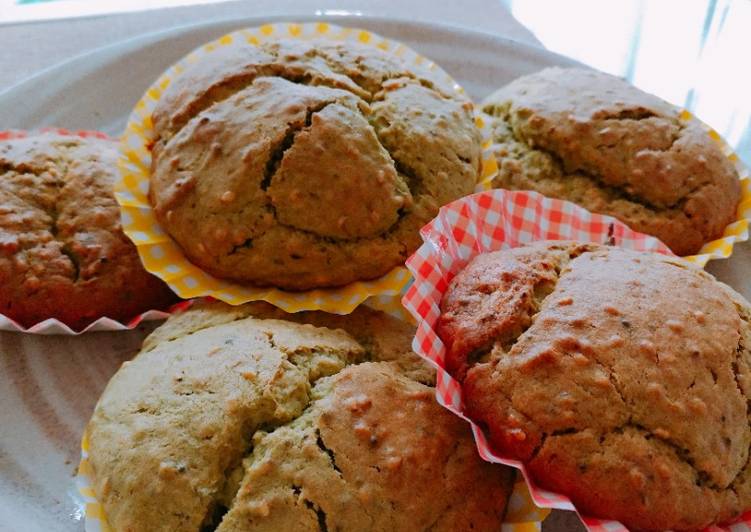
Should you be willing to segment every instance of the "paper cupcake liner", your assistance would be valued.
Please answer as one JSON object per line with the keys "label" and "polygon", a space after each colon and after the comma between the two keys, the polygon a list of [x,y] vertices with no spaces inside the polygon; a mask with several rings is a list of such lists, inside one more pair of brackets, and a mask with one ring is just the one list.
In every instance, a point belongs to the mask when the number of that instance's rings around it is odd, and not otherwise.
{"label": "paper cupcake liner", "polygon": [[[161,320],[167,318],[172,311],[185,306],[185,302],[175,304],[167,310],[150,310],[135,316],[126,322],[122,322],[106,317],[99,318],[78,332],[57,319],[50,318],[26,328],[9,317],[0,313],[0,331],[9,331],[43,335],[79,335],[87,332],[104,331],[116,331],[133,329],[144,321]],[[0,131],[0,141],[22,138],[39,133],[54,133],[62,135],[90,138],[111,139],[107,134],[101,132],[86,130],[72,130],[54,127],[47,127],[32,131],[12,129]]]}
{"label": "paper cupcake liner", "polygon": [[[468,196],[443,207],[437,217],[420,231],[425,244],[405,263],[414,276],[414,282],[401,302],[418,322],[412,349],[437,368],[436,394],[438,402],[471,424],[479,452],[485,460],[512,466],[520,470],[527,483],[533,502],[543,508],[578,511],[566,496],[545,490],[536,485],[520,461],[494,453],[481,429],[464,415],[461,385],[444,369],[445,348],[435,330],[440,313],[440,301],[451,280],[474,256],[486,252],[511,248],[541,240],[571,240],[600,243],[610,242],[625,248],[673,255],[669,248],[654,237],[635,232],[614,218],[592,213],[570,202],[545,197],[535,192],[523,192],[498,189]],[[627,530],[621,523],[578,514],[589,530],[600,532]],[[738,530],[751,530],[751,512],[741,519]]]}
{"label": "paper cupcake liner", "polygon": [[684,259],[704,267],[709,260],[731,257],[735,243],[747,241],[749,237],[749,226],[751,222],[751,171],[723,138],[713,129],[694,116],[688,110],[683,110],[680,115],[680,121],[696,121],[700,123],[711,139],[717,143],[725,156],[733,163],[739,175],[741,186],[741,198],[736,213],[736,220],[725,228],[722,237],[706,243],[696,255],[684,257]]}
{"label": "paper cupcake liner", "polygon": [[[121,179],[116,186],[116,197],[121,206],[124,231],[134,242],[147,270],[161,278],[180,296],[187,299],[202,296],[210,296],[234,305],[257,300],[269,302],[287,312],[296,312],[304,310],[320,310],[336,313],[348,313],[371,296],[389,296],[398,298],[411,277],[402,265],[377,280],[356,282],[341,288],[293,292],[272,288],[261,288],[243,285],[214,277],[190,262],[184,255],[181,249],[161,228],[153,213],[148,197],[151,154],[149,147],[155,138],[151,115],[164,90],[189,64],[209,58],[214,50],[224,47],[255,45],[277,39],[308,39],[324,37],[331,40],[366,44],[391,53],[445,81],[459,93],[465,92],[450,76],[434,63],[399,42],[389,40],[369,31],[342,27],[326,23],[277,23],[232,32],[198,48],[167,70],[146,92],[131,114],[121,142],[121,155],[119,163]],[[478,114],[475,121],[483,134],[483,168],[477,187],[486,188],[497,171],[496,161],[489,149],[491,144],[488,128]]]}
{"label": "paper cupcake liner", "polygon": [[26,328],[4,315],[0,314],[0,330],[42,335],[79,335],[90,332],[132,330],[144,321],[164,320],[173,312],[182,306],[186,302],[180,302],[166,311],[152,310],[138,315],[125,323],[106,317],[99,318],[80,331],[76,331],[63,322],[50,318]]}

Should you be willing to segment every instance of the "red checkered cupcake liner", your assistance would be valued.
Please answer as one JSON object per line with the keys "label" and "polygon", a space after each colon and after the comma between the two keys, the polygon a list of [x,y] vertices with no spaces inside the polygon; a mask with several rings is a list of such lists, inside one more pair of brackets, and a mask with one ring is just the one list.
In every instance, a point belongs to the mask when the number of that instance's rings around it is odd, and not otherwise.
{"label": "red checkered cupcake liner", "polygon": [[[568,497],[540,488],[532,479],[521,462],[495,453],[481,429],[465,417],[460,384],[445,369],[445,348],[435,330],[440,312],[440,301],[452,278],[475,256],[481,253],[511,248],[541,240],[571,240],[611,244],[640,251],[649,251],[672,255],[668,247],[653,237],[633,231],[621,222],[611,217],[592,213],[572,203],[546,197],[534,192],[518,192],[496,189],[475,194],[456,201],[442,208],[436,218],[422,229],[423,244],[405,263],[415,279],[401,302],[418,323],[413,345],[413,350],[437,368],[436,400],[454,413],[470,422],[480,455],[487,461],[504,464],[519,469],[525,478],[533,501],[538,507],[575,511],[589,530],[599,532],[628,530],[617,521],[599,519],[579,513]],[[734,531],[751,531],[751,511],[727,529]]]}

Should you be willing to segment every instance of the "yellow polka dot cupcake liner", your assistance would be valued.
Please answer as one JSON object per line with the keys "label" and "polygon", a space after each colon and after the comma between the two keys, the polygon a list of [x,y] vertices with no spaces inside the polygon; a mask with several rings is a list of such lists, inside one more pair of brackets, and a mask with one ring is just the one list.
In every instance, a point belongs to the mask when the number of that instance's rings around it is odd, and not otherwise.
{"label": "yellow polka dot cupcake liner", "polygon": [[683,257],[687,260],[703,267],[709,260],[730,257],[736,243],[747,241],[749,237],[749,225],[751,221],[751,172],[738,156],[721,136],[713,129],[696,118],[689,111],[685,110],[680,114],[680,120],[685,122],[692,121],[699,121],[711,139],[719,145],[723,153],[735,166],[740,178],[741,188],[741,198],[736,213],[736,220],[725,228],[722,237],[706,243],[695,256]]}
{"label": "yellow polka dot cupcake liner", "polygon": [[[108,523],[104,507],[97,499],[94,488],[93,471],[91,464],[88,459],[89,445],[87,435],[84,434],[81,444],[81,459],[75,480],[76,486],[75,498],[85,518],[85,532],[114,532]],[[550,510],[537,507],[532,500],[525,482],[522,478],[518,478],[511,496],[508,501],[506,515],[500,531],[505,532],[540,532],[543,520],[549,515]]]}
{"label": "yellow polka dot cupcake liner", "polygon": [[[233,305],[259,300],[266,301],[288,312],[319,310],[342,314],[350,312],[360,304],[373,297],[372,306],[405,317],[398,302],[400,295],[411,278],[405,267],[398,267],[377,280],[356,282],[341,288],[294,292],[243,285],[214,277],[190,262],[179,247],[159,225],[148,198],[151,157],[150,147],[155,137],[152,121],[152,113],[163,92],[188,65],[211,56],[212,52],[224,47],[257,45],[277,39],[300,39],[325,38],[336,41],[347,41],[370,45],[398,56],[406,62],[427,70],[438,79],[442,79],[459,93],[465,92],[450,76],[434,63],[401,43],[387,39],[368,31],[320,23],[278,23],[240,30],[225,35],[196,49],[170,68],[155,81],[136,105],[128,121],[121,143],[119,166],[121,177],[115,188],[116,198],[121,207],[123,230],[135,244],[146,269],[162,279],[181,297],[186,299],[204,296],[210,296]],[[477,190],[485,190],[497,172],[496,162],[490,150],[491,143],[489,128],[477,114],[476,124],[483,133],[483,166]]]}

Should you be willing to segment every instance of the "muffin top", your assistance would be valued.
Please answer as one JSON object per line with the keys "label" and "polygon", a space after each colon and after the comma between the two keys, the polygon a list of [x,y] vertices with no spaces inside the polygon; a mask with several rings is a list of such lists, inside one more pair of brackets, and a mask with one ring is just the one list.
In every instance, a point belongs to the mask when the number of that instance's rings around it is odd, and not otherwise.
{"label": "muffin top", "polygon": [[160,308],[174,300],[174,296],[162,282],[144,271],[134,246],[121,231],[120,214],[112,189],[116,176],[116,143],[108,140],[51,134],[41,134],[22,138],[0,141],[0,312],[27,327],[49,318],[55,318],[78,330],[101,316],[126,320],[147,309]]}
{"label": "muffin top", "polygon": [[433,373],[410,350],[412,327],[381,313],[361,308],[349,316],[334,316],[316,312],[287,315],[263,303],[234,307],[218,303],[199,303],[187,312],[173,316],[144,342],[143,350],[111,379],[97,406],[87,430],[95,490],[114,530],[225,531],[264,530],[499,530],[513,478],[512,470],[483,462],[477,453],[468,425],[439,406],[434,400]]}
{"label": "muffin top", "polygon": [[373,47],[352,43],[281,41],[256,46],[248,45],[220,49],[186,68],[164,92],[152,115],[156,140],[153,150],[150,196],[157,218],[190,260],[215,276],[239,282],[297,290],[340,285],[381,276],[404,261],[419,244],[418,229],[434,216],[439,206],[473,191],[481,164],[480,136],[473,119],[471,103],[424,71],[414,69],[395,56]]}
{"label": "muffin top", "polygon": [[735,517],[751,507],[751,469],[748,465],[750,438],[747,398],[751,392],[751,311],[746,300],[708,274],[679,259],[609,247],[565,242],[546,242],[476,257],[452,282],[441,303],[439,334],[446,345],[454,374],[461,379],[467,414],[488,428],[492,442],[501,452],[525,461],[528,469],[542,486],[568,495],[580,511],[596,516],[618,519],[630,529],[673,530],[700,529]]}
{"label": "muffin top", "polygon": [[736,168],[697,120],[681,120],[678,108],[629,84],[622,79],[592,70],[550,68],[519,78],[487,98],[482,109],[490,114],[499,169],[496,185],[505,188],[537,191],[545,195],[575,202],[591,211],[614,216],[638,231],[656,236],[680,256],[698,252],[704,243],[721,236],[726,226],[734,220],[740,196],[740,185]]}

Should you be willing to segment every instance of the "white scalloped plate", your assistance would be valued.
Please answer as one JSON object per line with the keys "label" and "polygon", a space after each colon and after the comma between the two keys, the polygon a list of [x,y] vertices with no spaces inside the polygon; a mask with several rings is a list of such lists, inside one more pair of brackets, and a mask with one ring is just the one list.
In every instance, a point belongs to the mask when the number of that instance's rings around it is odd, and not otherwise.
{"label": "white scalloped plate", "polygon": [[[121,362],[133,356],[151,325],[141,325],[133,331],[95,333],[76,337],[46,337],[0,332],[0,512],[0,530],[47,531],[82,531],[83,527],[76,504],[68,493],[79,457],[81,433],[101,391]],[[168,66],[200,44],[239,28],[286,19],[271,17],[212,22],[139,37],[91,52],[48,70],[0,94],[0,129],[16,128],[29,129],[51,125],[77,129],[94,129],[118,136],[131,109],[146,87]],[[403,42],[442,65],[477,101],[511,79],[553,65],[572,65],[573,61],[549,52],[492,35],[436,25],[364,16],[360,17],[321,17],[337,24],[368,29]],[[742,244],[730,259],[712,263],[708,269],[749,297],[751,293],[745,274],[751,261],[748,244]],[[576,527],[576,518],[561,520],[565,514],[557,514],[557,524],[546,522],[544,528],[561,530]]]}

